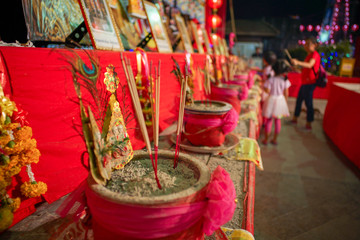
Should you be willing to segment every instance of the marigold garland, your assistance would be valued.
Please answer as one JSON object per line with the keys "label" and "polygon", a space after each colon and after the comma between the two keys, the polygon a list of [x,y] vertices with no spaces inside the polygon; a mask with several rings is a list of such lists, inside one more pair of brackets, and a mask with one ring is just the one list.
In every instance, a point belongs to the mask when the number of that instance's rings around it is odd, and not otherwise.
{"label": "marigold garland", "polygon": [[[14,130],[14,135],[13,133],[15,140],[20,141],[24,140],[31,139],[32,135],[32,128],[28,126],[24,126],[18,129]],[[32,140],[34,140],[33,138]]]}
{"label": "marigold garland", "polygon": [[11,139],[10,135],[9,135],[5,133],[6,134],[2,134],[0,137],[0,146],[5,146]]}
{"label": "marigold garland", "polygon": [[20,190],[22,194],[23,195],[29,198],[36,197],[37,197],[43,194],[47,191],[47,186],[44,182],[38,181],[40,182],[25,182],[21,185]]}
{"label": "marigold garland", "polygon": [[[32,128],[28,126],[22,126],[17,122],[11,122],[11,118],[13,111],[17,111],[15,103],[10,101],[7,97],[1,96],[2,91],[1,84],[0,87],[0,135],[0,233],[8,228],[12,224],[13,218],[13,213],[19,208],[21,201],[19,197],[11,198],[6,194],[6,188],[11,185],[12,179],[13,176],[18,174],[25,165],[30,181],[23,183],[20,187],[21,193],[26,197],[30,198],[39,196],[47,191],[47,185],[43,182],[37,182],[31,169],[31,164],[38,163],[41,154],[37,147],[37,143],[35,139],[32,139]],[[27,121],[22,121],[22,124],[27,123]]]}
{"label": "marigold garland", "polygon": [[18,196],[17,198],[11,199],[11,201],[9,205],[9,206],[12,210],[12,212],[14,212],[19,208],[21,203],[21,200]]}

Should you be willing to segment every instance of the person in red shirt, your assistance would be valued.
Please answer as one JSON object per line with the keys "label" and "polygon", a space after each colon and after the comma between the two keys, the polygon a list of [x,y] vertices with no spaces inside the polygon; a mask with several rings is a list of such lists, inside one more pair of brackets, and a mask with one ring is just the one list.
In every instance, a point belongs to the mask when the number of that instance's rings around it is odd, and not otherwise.
{"label": "person in red shirt", "polygon": [[292,59],[292,63],[294,66],[298,66],[302,67],[301,78],[302,83],[297,97],[295,109],[294,116],[291,122],[295,124],[297,123],[297,118],[300,116],[302,103],[304,100],[307,110],[307,122],[305,127],[307,130],[311,130],[311,123],[313,122],[314,118],[313,97],[313,93],[315,89],[316,77],[315,73],[319,72],[319,68],[321,63],[321,58],[318,52],[316,51],[317,43],[316,39],[312,37],[307,39],[304,47],[308,54],[305,61],[300,61],[296,59]]}

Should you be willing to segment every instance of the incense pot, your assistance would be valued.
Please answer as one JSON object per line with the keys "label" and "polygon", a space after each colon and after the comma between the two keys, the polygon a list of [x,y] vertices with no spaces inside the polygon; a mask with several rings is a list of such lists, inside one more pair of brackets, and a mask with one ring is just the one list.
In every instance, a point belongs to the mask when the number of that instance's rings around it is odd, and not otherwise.
{"label": "incense pot", "polygon": [[[256,73],[255,71],[250,71],[247,73],[235,74],[231,80],[226,83],[232,84],[239,85],[243,87],[245,89],[243,90],[244,92],[247,87],[247,89],[251,89],[253,87],[254,83],[254,77]],[[246,97],[243,99],[242,100],[246,99]]]}
{"label": "incense pot", "polygon": [[242,82],[243,85],[244,83],[248,86],[249,90],[254,84],[254,77],[256,73],[257,72],[252,70],[245,74],[238,74],[234,75],[234,76],[233,80],[229,81],[229,83],[234,84],[239,84],[237,83]]}
{"label": "incense pot", "polygon": [[[184,123],[184,130],[183,137],[189,140],[190,143],[196,146],[207,146],[211,147],[220,146],[224,143],[226,135],[236,128],[238,117],[237,112],[233,109],[231,104],[225,102],[219,101],[215,101],[211,100],[206,102],[198,101],[194,101],[194,105],[189,105],[185,106]],[[202,109],[198,107],[200,105]]]}
{"label": "incense pot", "polygon": [[[198,180],[195,184],[182,191],[160,196],[142,197],[125,196],[111,191],[105,187],[96,183],[90,175],[87,180],[87,186],[86,193],[88,205],[93,217],[93,227],[95,239],[119,240],[126,239],[185,239],[202,239],[204,234],[203,231],[202,217],[198,218],[194,218],[194,209],[190,206],[185,211],[180,220],[170,216],[176,215],[172,207],[181,207],[193,204],[202,204],[205,200],[208,184],[210,180],[210,173],[208,168],[205,164],[193,157],[185,154],[180,153],[179,158],[179,164],[184,164],[194,172],[194,177]],[[150,161],[148,153],[141,151],[135,151],[132,162],[143,158],[146,161]],[[167,159],[172,162],[174,158],[174,152],[160,150],[158,158]],[[165,219],[169,219],[164,224],[154,225],[161,222]],[[110,226],[114,221],[116,228]],[[154,230],[148,226],[153,224]]]}
{"label": "incense pot", "polygon": [[[243,100],[246,88],[243,87],[238,85],[232,84],[227,84],[221,83],[223,84],[215,85],[211,85],[211,94],[210,96],[211,100],[222,101],[226,102],[231,104],[237,113],[240,114],[241,110],[241,105],[240,101]],[[247,96],[247,91],[246,94]]]}

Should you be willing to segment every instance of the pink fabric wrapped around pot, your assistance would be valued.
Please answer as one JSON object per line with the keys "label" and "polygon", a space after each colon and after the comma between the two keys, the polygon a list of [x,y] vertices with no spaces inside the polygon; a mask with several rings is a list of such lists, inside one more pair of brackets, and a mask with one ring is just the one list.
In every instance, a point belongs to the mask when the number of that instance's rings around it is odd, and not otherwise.
{"label": "pink fabric wrapped around pot", "polygon": [[240,100],[242,101],[246,99],[247,99],[248,95],[249,88],[248,87],[247,82],[246,82],[242,80],[231,80],[227,82],[227,83],[240,86],[241,87],[241,91],[239,97],[240,95]]}
{"label": "pink fabric wrapped around pot", "polygon": [[189,113],[185,112],[184,118],[184,122],[185,130],[184,137],[190,141],[193,145],[202,146],[211,146],[209,147],[217,146],[221,146],[225,140],[225,136],[236,128],[239,115],[233,108],[226,113],[221,115],[211,114],[201,114]]}
{"label": "pink fabric wrapped around pot", "polygon": [[243,96],[242,95],[241,87],[237,85],[237,88],[227,88],[225,83],[222,88],[214,85],[211,86],[211,94],[210,98],[213,100],[223,101],[231,104],[237,113],[240,114],[241,110],[241,104],[240,102]]}
{"label": "pink fabric wrapped around pot", "polygon": [[[190,239],[198,240],[203,239],[203,232],[209,236],[221,226],[231,220],[235,210],[236,205],[235,201],[236,197],[235,187],[228,173],[222,168],[219,165],[212,174],[211,179],[206,189],[205,197],[202,201],[182,204],[159,207],[148,207],[136,205],[124,205],[115,203],[104,199],[99,195],[92,191],[87,185],[85,180],[74,193],[69,196],[66,201],[66,206],[61,205],[57,212],[60,216],[65,217],[68,212],[73,207],[75,202],[82,202],[81,207],[87,204],[91,212],[97,233],[101,233],[101,239],[105,239],[110,240],[115,239],[119,240],[142,239],[181,239],[188,240],[188,233],[185,239],[181,234],[175,238],[176,233],[192,230],[193,234]],[[82,197],[86,191],[86,199]]]}
{"label": "pink fabric wrapped around pot", "polygon": [[234,75],[234,80],[230,82],[233,84],[237,84],[233,82],[241,81],[239,82],[245,81],[249,89],[251,89],[253,86],[255,81],[254,77],[256,73],[256,71],[254,70],[252,70],[247,73],[249,74],[240,74]]}
{"label": "pink fabric wrapped around pot", "polygon": [[251,70],[248,74],[249,75],[248,82],[248,87],[250,90],[253,86],[255,82],[255,78],[254,77],[256,73],[256,72],[255,70]]}
{"label": "pink fabric wrapped around pot", "polygon": [[234,75],[234,80],[242,80],[247,81],[249,77],[249,75],[247,74],[236,74],[238,75]]}

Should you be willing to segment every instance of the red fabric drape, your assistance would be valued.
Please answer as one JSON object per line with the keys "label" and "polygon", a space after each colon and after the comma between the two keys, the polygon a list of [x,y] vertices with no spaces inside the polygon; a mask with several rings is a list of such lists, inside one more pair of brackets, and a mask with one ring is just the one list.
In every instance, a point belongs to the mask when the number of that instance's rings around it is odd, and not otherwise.
{"label": "red fabric drape", "polygon": [[339,149],[356,165],[360,168],[360,155],[359,142],[360,130],[359,126],[360,120],[360,113],[355,106],[360,106],[360,93],[352,91],[333,84],[330,87],[330,93],[323,120],[323,127],[325,132]]}
{"label": "red fabric drape", "polygon": [[[341,82],[356,83],[360,83],[360,78],[339,77],[337,76],[328,76],[328,83],[326,87],[324,88],[319,88],[317,87],[314,92],[314,98],[319,99],[328,99],[330,91],[330,85],[331,85],[335,82]],[[292,97],[297,97],[297,95],[301,85],[301,77],[300,73],[294,73],[292,72],[288,74],[288,77],[291,83],[291,85],[289,89],[289,96]]]}
{"label": "red fabric drape", "polygon": [[[72,76],[69,70],[70,65],[64,61],[64,56],[72,56],[69,50],[59,49],[0,47],[0,51],[8,70],[8,79],[12,89],[11,99],[22,106],[24,110],[28,112],[28,120],[33,130],[34,137],[37,141],[41,156],[39,163],[32,166],[37,180],[47,182],[48,190],[44,197],[48,202],[52,202],[72,191],[88,174],[81,157],[85,150],[85,144],[78,132],[74,128],[75,124],[80,124],[79,106],[71,100],[77,100],[72,81]],[[161,76],[160,131],[176,121],[176,100],[180,92],[180,86],[174,75],[170,73],[173,68],[172,56],[176,59],[181,67],[184,68],[185,60],[185,54],[168,54],[148,53],[149,60],[156,64],[161,59]],[[127,85],[120,61],[120,52],[98,51],[93,50],[89,52],[99,57],[100,69],[100,79],[102,83],[107,64],[113,64],[122,84]],[[141,149],[145,145],[135,119],[128,126],[128,130],[134,149]],[[118,95],[119,102],[125,101],[132,115],[134,114],[128,88],[126,88],[125,100],[119,90]],[[205,55],[193,54],[194,66],[195,71],[198,67],[204,68]],[[195,78],[194,82],[195,90],[195,99],[203,98],[203,92],[198,89],[202,85]],[[131,59],[133,70],[136,74],[135,54],[127,52],[123,55]],[[87,63],[85,54],[83,50],[73,50]],[[88,98],[88,94],[84,94],[84,98]]]}

